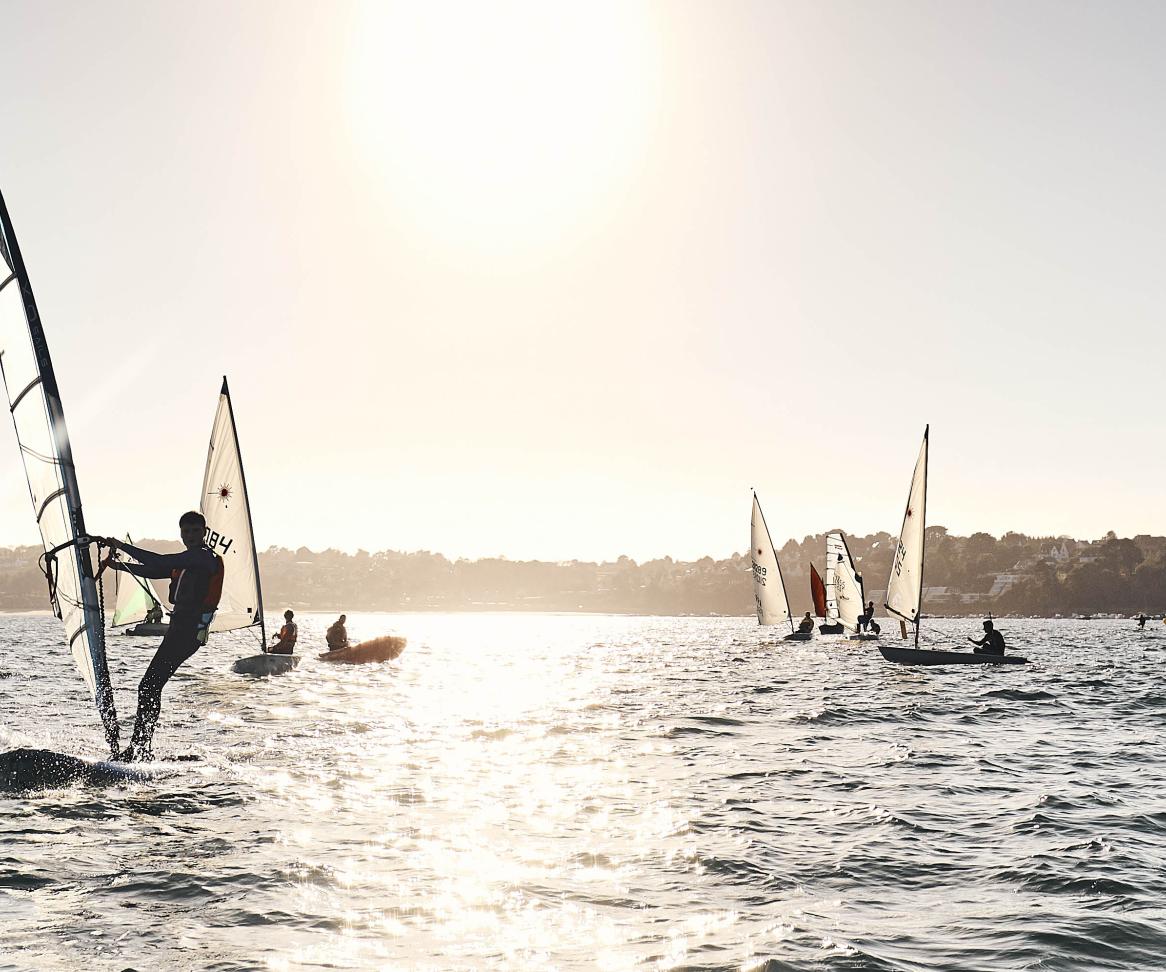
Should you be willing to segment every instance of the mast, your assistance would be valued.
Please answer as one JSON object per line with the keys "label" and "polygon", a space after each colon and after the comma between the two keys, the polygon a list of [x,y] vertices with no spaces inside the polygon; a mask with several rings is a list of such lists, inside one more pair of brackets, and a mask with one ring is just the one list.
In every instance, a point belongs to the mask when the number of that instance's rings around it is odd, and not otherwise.
{"label": "mast", "polygon": [[255,580],[257,604],[256,609],[261,630],[262,652],[267,653],[267,640],[261,590],[261,581],[258,563],[257,549],[255,542],[249,497],[233,409],[226,376],[224,376],[221,393],[226,399],[236,455],[239,463],[240,483],[248,515],[247,521],[250,538]]}
{"label": "mast", "polygon": [[[16,374],[17,380],[27,382],[18,390],[9,389],[7,364],[19,364],[14,353],[6,363],[5,353],[16,348],[0,348],[0,365],[38,525],[47,554],[46,567],[52,571],[52,555],[57,552],[68,558],[67,571],[75,574],[76,590],[73,594],[73,578],[66,575],[64,590],[50,578],[50,593],[55,614],[65,622],[68,645],[94,695],[110,748],[117,748],[119,731],[106,657],[104,624],[83,515],[75,468],[59,390],[40,317],[26,269],[5,202],[0,193],[0,257],[13,272],[0,282],[0,291],[15,283],[19,288],[32,354],[35,374]],[[25,401],[35,410],[36,400],[27,398],[39,385],[54,454],[48,457],[34,450],[23,440],[18,408]],[[38,418],[22,428],[26,433],[40,423]],[[61,513],[60,524],[52,518]],[[38,496],[41,487],[48,491]]]}
{"label": "mast", "polygon": [[923,585],[926,545],[926,514],[929,447],[929,422],[925,427],[924,440],[922,509],[922,546],[920,556],[920,578],[919,607],[915,627],[915,650],[919,647],[920,628],[922,616],[921,611],[922,605]]}

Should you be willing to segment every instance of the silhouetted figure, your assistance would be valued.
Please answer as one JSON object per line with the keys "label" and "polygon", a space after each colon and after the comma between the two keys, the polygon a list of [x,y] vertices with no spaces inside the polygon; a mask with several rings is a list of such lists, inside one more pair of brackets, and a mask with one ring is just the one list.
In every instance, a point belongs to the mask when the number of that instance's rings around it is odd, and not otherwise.
{"label": "silhouetted figure", "polygon": [[152,738],[160,714],[162,690],[175,671],[207,641],[209,626],[214,617],[221,595],[224,576],[223,560],[205,545],[206,520],[201,513],[190,511],[182,515],[179,521],[180,535],[186,550],[173,554],[159,554],[107,537],[102,542],[112,553],[121,549],[136,560],[137,564],[108,559],[107,566],[142,577],[159,579],[170,577],[169,598],[173,605],[169,627],[140,683],[137,715],[131,745],[114,757],[121,761],[152,760]]}
{"label": "silhouetted figure", "polygon": [[881,630],[880,626],[874,621],[874,605],[873,600],[867,602],[865,612],[860,615],[857,622],[859,631],[871,631],[875,634],[879,634]]}
{"label": "silhouetted figure", "polygon": [[1138,618],[1138,629],[1144,629],[1146,624],[1147,618],[1144,614],[1140,614]]}
{"label": "silhouetted figure", "polygon": [[347,616],[342,614],[339,618],[326,632],[326,642],[329,650],[332,651],[348,647],[348,637],[345,624]]}
{"label": "silhouetted figure", "polygon": [[298,636],[298,627],[293,620],[294,612],[289,609],[284,612],[285,623],[277,634],[272,637],[278,639],[277,643],[270,648],[270,653],[281,654],[293,654]]}
{"label": "silhouetted figure", "polygon": [[812,632],[814,628],[814,622],[811,616],[810,612],[806,612],[804,617],[799,624],[798,631],[802,633]]}
{"label": "silhouetted figure", "polygon": [[968,640],[976,646],[974,653],[980,654],[1005,655],[1005,641],[1002,634],[994,628],[993,620],[984,620],[983,625],[985,637],[977,641],[969,636]]}
{"label": "silhouetted figure", "polygon": [[161,624],[163,617],[163,610],[160,604],[155,600],[145,616],[145,622],[148,624]]}

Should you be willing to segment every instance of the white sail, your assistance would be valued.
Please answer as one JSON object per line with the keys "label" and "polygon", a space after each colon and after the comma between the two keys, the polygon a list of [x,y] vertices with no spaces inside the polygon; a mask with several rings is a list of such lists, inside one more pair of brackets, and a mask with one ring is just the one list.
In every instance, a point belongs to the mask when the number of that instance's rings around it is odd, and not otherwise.
{"label": "white sail", "polygon": [[921,608],[924,557],[929,427],[926,428],[913,476],[909,496],[898,543],[887,587],[886,604],[888,611],[904,620],[918,624]]}
{"label": "white sail", "polygon": [[791,621],[791,614],[777,556],[757,497],[754,492],[751,525],[751,557],[758,624],[769,625]]}
{"label": "white sail", "polygon": [[104,625],[89,545],[78,541],[86,535],[78,485],[60,395],[45,336],[19,247],[4,202],[0,197],[0,367],[28,483],[34,513],[46,554],[45,563],[50,579],[50,599],[55,613],[64,624],[67,643],[86,685],[93,694],[109,741],[116,744],[118,730],[106,658]]}
{"label": "white sail", "polygon": [[828,534],[826,541],[826,555],[824,583],[826,600],[825,624],[832,625],[839,623],[839,612],[837,594],[837,557],[832,555],[831,539],[835,534]]}
{"label": "white sail", "polygon": [[864,611],[864,591],[862,579],[856,570],[844,537],[840,532],[831,532],[826,537],[827,560],[827,604],[834,606],[834,617],[848,628],[857,630],[859,617]]}
{"label": "white sail", "polygon": [[[125,571],[109,571],[113,574],[115,587],[114,610],[111,623],[115,628],[144,621],[149,611],[157,601],[152,591],[147,588],[151,581],[144,578],[139,578]],[[126,543],[133,543],[127,534]]]}
{"label": "white sail", "polygon": [[260,582],[247,491],[227,381],[224,377],[210,441],[203,483],[200,509],[207,521],[207,545],[224,559],[224,582],[218,610],[209,630],[218,632],[259,625],[264,637]]}

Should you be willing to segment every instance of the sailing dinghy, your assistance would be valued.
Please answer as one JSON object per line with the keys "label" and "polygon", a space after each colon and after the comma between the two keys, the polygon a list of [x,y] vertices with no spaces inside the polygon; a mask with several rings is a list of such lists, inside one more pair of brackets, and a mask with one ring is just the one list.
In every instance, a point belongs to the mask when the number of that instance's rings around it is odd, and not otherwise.
{"label": "sailing dinghy", "polygon": [[[123,632],[127,636],[150,637],[164,636],[169,630],[168,623],[147,622],[146,618],[152,610],[161,606],[148,580],[125,571],[114,571],[115,605],[111,621],[113,628],[134,625]],[[132,544],[132,539],[127,533],[126,542]],[[146,647],[156,647],[151,644]]]}
{"label": "sailing dinghy", "polygon": [[262,653],[237,660],[232,668],[237,674],[268,675],[288,672],[298,664],[299,656],[268,653],[260,580],[249,502],[233,411],[227,380],[224,376],[208,449],[200,506],[207,523],[206,544],[224,560],[224,581],[218,610],[210,627],[211,633],[258,628]]}
{"label": "sailing dinghy", "polygon": [[791,631],[783,640],[810,640],[812,632],[795,632],[786,591],[775,549],[757,496],[754,491],[751,524],[751,559],[758,624],[764,626],[789,623]]}
{"label": "sailing dinghy", "polygon": [[864,587],[862,578],[856,569],[844,535],[839,531],[833,531],[826,536],[827,561],[826,574],[827,608],[828,616],[836,618],[841,629],[852,631],[851,639],[877,639],[877,634],[859,634],[859,619],[864,612]]}
{"label": "sailing dinghy", "polygon": [[993,664],[1025,664],[1028,660],[1018,656],[979,654],[963,651],[947,651],[918,648],[921,614],[925,544],[927,477],[929,438],[929,425],[926,429],[914,472],[905,513],[887,588],[885,608],[903,622],[914,624],[915,648],[900,648],[880,645],[879,649],[885,660],[906,665]]}
{"label": "sailing dinghy", "polygon": [[28,275],[4,200],[0,195],[0,367],[36,519],[45,553],[40,560],[48,582],[51,607],[65,627],[65,642],[86,685],[94,697],[111,752],[119,752],[119,730],[107,663],[103,609],[84,521],[78,483],[58,385]]}

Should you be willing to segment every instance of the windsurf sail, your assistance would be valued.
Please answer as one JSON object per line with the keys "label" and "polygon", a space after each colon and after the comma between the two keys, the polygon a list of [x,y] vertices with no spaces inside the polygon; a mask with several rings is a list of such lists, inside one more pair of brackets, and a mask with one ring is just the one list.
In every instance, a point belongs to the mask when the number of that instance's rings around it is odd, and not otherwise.
{"label": "windsurf sail", "polygon": [[[810,578],[811,593],[816,617],[828,618],[827,601],[827,589],[815,566],[811,563],[810,568],[811,573]],[[829,577],[829,565],[826,573]]]}
{"label": "windsurf sail", "polygon": [[776,553],[757,496],[754,492],[751,525],[751,557],[758,624],[769,625],[790,622],[792,632],[793,626],[789,604]]}
{"label": "windsurf sail", "polygon": [[849,628],[857,630],[859,617],[864,611],[864,591],[862,577],[856,570],[844,536],[839,532],[831,532],[826,536],[827,565],[826,569],[827,615]]}
{"label": "windsurf sail", "polygon": [[[111,622],[114,627],[126,626],[144,621],[153,606],[160,603],[149,586],[149,581],[125,571],[113,571],[115,587],[114,609]],[[126,542],[132,544],[132,540],[127,533]]]}
{"label": "windsurf sail", "polygon": [[912,479],[907,505],[888,583],[885,605],[888,611],[904,621],[915,624],[915,641],[918,645],[923,580],[929,429],[928,425],[925,432]]}
{"label": "windsurf sail", "polygon": [[30,282],[4,201],[0,196],[0,368],[45,555],[43,560],[53,612],[64,623],[66,642],[85,683],[93,695],[111,748],[118,746],[118,726],[106,656],[104,621],[83,514],[75,468],[57,381]]}
{"label": "windsurf sail", "polygon": [[216,632],[258,626],[265,651],[267,642],[263,616],[260,580],[248,496],[231,400],[226,377],[224,377],[210,440],[202,490],[200,509],[207,522],[206,544],[224,559],[225,576],[219,608],[209,630]]}

